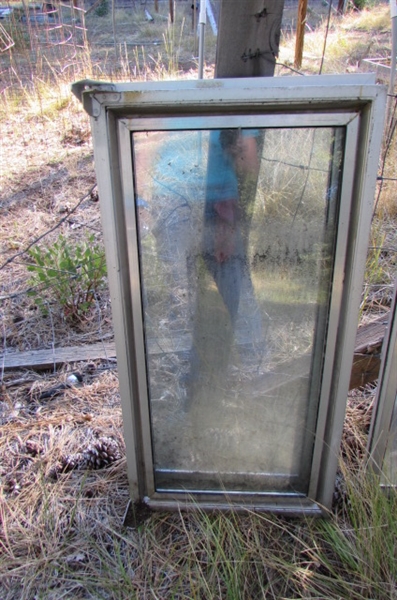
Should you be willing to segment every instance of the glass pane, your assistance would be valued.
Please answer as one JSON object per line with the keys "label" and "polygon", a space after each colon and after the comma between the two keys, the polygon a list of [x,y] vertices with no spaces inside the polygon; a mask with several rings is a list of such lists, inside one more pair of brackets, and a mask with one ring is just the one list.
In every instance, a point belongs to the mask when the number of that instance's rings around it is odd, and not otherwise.
{"label": "glass pane", "polygon": [[149,395],[156,490],[187,490],[307,493],[318,403],[332,271],[344,128],[307,128],[142,132],[132,133]]}

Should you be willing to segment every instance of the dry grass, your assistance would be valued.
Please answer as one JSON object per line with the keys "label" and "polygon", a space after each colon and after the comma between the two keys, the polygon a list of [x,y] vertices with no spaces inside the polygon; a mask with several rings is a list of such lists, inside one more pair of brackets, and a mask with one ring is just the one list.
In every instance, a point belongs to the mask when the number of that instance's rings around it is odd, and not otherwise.
{"label": "dry grass", "polygon": [[341,464],[343,473],[336,505],[340,516],[325,523],[309,520],[289,520],[247,512],[243,515],[194,513],[154,514],[136,529],[125,528],[121,522],[128,500],[125,459],[117,460],[105,469],[95,470],[79,469],[60,471],[57,467],[63,457],[75,454],[101,436],[110,436],[122,450],[121,415],[115,374],[104,365],[80,364],[84,384],[52,399],[39,400],[39,392],[65,380],[66,373],[42,377],[37,374],[13,387],[13,376],[6,379],[2,407],[3,424],[0,445],[2,464],[0,588],[4,600],[39,598],[224,598],[339,598],[348,596],[354,599],[397,597],[393,569],[370,561],[367,532],[377,534],[378,544],[372,550],[390,549],[390,541],[383,531],[397,515],[394,497],[356,527],[355,520],[376,492],[377,486],[365,479],[361,461],[374,391],[369,389],[364,399],[358,394],[352,397],[344,443],[346,462]]}
{"label": "dry grass", "polygon": [[[370,598],[374,599],[397,598],[395,567],[392,560],[397,518],[396,498],[381,499],[377,483],[369,480],[362,465],[374,390],[355,392],[349,399],[335,512],[328,523],[288,520],[251,514],[156,514],[134,531],[121,525],[129,497],[125,460],[116,456],[108,467],[93,471],[84,464],[69,460],[108,437],[123,452],[122,422],[116,367],[110,360],[68,365],[54,373],[39,373],[26,370],[3,372],[0,396],[0,596],[5,600],[101,598],[230,598]],[[92,52],[66,48],[63,62],[56,55],[49,65],[41,59],[34,63],[29,48],[21,39],[18,52],[1,57],[3,83],[0,108],[1,161],[0,166],[0,242],[1,264],[11,261],[0,271],[1,352],[85,344],[112,336],[110,308],[107,293],[93,308],[89,318],[77,324],[68,324],[55,305],[48,317],[42,317],[26,294],[27,274],[24,255],[9,260],[39,236],[67,217],[44,241],[50,243],[62,232],[73,244],[88,228],[101,239],[99,204],[88,196],[73,214],[68,213],[96,182],[88,118],[69,92],[69,84],[80,77],[131,79],[169,76],[171,63],[173,76],[196,76],[194,39],[188,33],[190,24],[183,14],[174,29],[175,49],[166,53],[162,37],[164,28],[139,19],[133,32],[120,11],[117,16],[119,44],[117,61],[111,37],[105,35],[105,21],[87,17]],[[367,54],[385,56],[390,50],[388,6],[380,6],[374,11],[348,15],[343,21],[333,19],[327,46],[325,72],[356,71]],[[372,245],[377,256],[370,256],[369,291],[365,305],[366,312],[383,309],[389,300],[397,253],[395,181],[383,182],[377,209],[377,224]],[[325,31],[324,20],[306,38],[303,70],[318,72]],[[389,147],[384,175],[392,179],[396,177],[395,137]],[[46,398],[46,392],[66,383],[70,372],[80,371],[84,382],[79,386],[69,385]],[[285,32],[280,62],[293,62],[293,37]],[[143,42],[160,40],[162,46],[128,46],[129,42]],[[183,15],[185,20],[182,48],[178,46]]]}
{"label": "dry grass", "polygon": [[[322,73],[336,73],[355,72],[360,70],[360,64],[363,58],[386,56],[390,56],[390,9],[387,3],[378,3],[377,7],[359,12],[349,12],[343,18],[332,12],[329,29],[327,36],[325,58]],[[305,33],[305,40],[302,66],[301,71],[308,74],[315,74],[319,72],[327,25],[327,19],[324,13],[322,22],[311,31]],[[279,59],[281,63],[293,65],[295,48],[295,36],[286,32],[282,45]]]}
{"label": "dry grass", "polygon": [[[361,469],[354,475],[347,469],[348,478],[340,500],[341,516],[326,523],[309,520],[287,520],[248,512],[244,515],[195,513],[154,514],[135,530],[122,526],[122,517],[128,498],[124,460],[102,471],[74,471],[60,475],[54,480],[48,476],[48,467],[57,453],[68,452],[88,427],[78,412],[67,400],[68,424],[53,426],[49,415],[41,417],[39,438],[35,427],[28,433],[20,422],[8,436],[8,452],[26,479],[24,486],[3,498],[0,509],[3,526],[0,541],[2,547],[0,585],[3,599],[58,598],[238,598],[325,598],[380,599],[396,597],[395,569],[369,552],[369,540],[378,553],[381,548],[390,552],[391,535],[385,535],[391,519],[397,517],[395,497],[378,508],[376,515],[369,515],[355,528],[354,521],[373,496],[375,486],[364,480]],[[89,427],[111,427],[118,424],[93,418]],[[32,456],[32,447],[39,448],[37,455]]]}

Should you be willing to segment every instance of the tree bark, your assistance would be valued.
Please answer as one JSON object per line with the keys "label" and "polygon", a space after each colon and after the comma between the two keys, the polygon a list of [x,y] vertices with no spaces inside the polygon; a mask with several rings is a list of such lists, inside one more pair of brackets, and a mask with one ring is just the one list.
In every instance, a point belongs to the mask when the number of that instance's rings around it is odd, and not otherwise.
{"label": "tree bark", "polygon": [[215,78],[237,77],[274,76],[276,58],[278,54],[281,24],[284,4],[284,0],[222,0],[219,26]]}

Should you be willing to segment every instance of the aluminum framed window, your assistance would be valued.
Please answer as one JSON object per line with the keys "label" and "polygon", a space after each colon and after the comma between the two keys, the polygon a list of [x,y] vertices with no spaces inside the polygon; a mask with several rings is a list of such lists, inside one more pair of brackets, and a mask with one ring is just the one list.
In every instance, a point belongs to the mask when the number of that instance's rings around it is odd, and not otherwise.
{"label": "aluminum framed window", "polygon": [[209,508],[250,508],[294,514],[318,514],[331,503],[351,367],[383,122],[385,90],[376,84],[372,75],[361,76],[286,78],[109,84],[78,82],[73,88],[92,118],[94,149],[111,292],[131,496],[155,508],[200,507]]}
{"label": "aluminum framed window", "polygon": [[380,476],[381,485],[386,488],[397,487],[397,356],[397,283],[396,281],[393,302],[390,312],[388,326],[382,348],[382,359],[377,392],[372,418],[368,447],[370,463],[375,472]]}

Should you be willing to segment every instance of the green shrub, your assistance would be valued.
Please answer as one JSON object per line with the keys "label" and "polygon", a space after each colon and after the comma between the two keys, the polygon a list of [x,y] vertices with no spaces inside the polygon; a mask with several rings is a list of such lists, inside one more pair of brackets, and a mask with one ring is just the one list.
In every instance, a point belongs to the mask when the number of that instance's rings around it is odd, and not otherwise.
{"label": "green shrub", "polygon": [[102,17],[106,16],[109,12],[109,4],[108,0],[101,0],[101,1],[95,11],[95,13],[98,17]]}
{"label": "green shrub", "polygon": [[352,0],[353,5],[359,10],[361,10],[365,8],[369,3],[369,1],[367,0]]}
{"label": "green shrub", "polygon": [[26,267],[33,275],[30,283],[35,287],[29,292],[34,298],[37,305],[46,313],[49,301],[55,301],[62,309],[66,318],[73,319],[82,319],[95,301],[95,293],[104,285],[106,273],[106,264],[103,248],[96,243],[93,235],[87,237],[85,241],[72,247],[69,241],[61,234],[55,244],[44,248],[36,247],[29,250],[30,257],[34,262]]}

